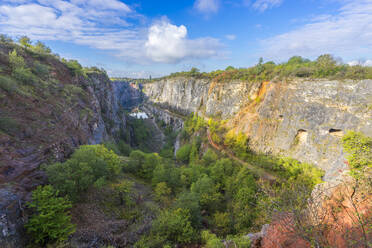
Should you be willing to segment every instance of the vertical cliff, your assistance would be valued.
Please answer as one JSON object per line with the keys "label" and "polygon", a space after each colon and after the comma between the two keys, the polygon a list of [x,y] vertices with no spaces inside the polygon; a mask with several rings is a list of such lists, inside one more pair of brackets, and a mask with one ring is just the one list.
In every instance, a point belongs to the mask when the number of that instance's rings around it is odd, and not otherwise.
{"label": "vertical cliff", "polygon": [[207,117],[219,117],[229,120],[228,125],[237,132],[243,132],[249,136],[250,146],[255,151],[293,157],[301,161],[312,163],[325,170],[325,181],[335,181],[347,167],[340,143],[340,139],[347,130],[358,130],[372,137],[372,80],[350,81],[310,80],[296,79],[286,82],[269,82],[259,83],[239,81],[217,82],[205,79],[183,78],[169,78],[149,83],[144,85],[144,91],[150,104],[184,114],[196,112]]}
{"label": "vertical cliff", "polygon": [[[46,181],[44,173],[40,169],[40,165],[64,160],[81,144],[95,144],[119,137],[126,127],[126,119],[124,112],[120,110],[119,102],[112,83],[104,72],[96,70],[81,72],[76,72],[52,55],[39,55],[13,44],[0,45],[0,181],[0,247],[21,247],[21,231],[24,201],[30,198],[29,192]],[[17,50],[17,56],[23,58],[26,73],[21,81],[13,72],[13,66],[9,61],[9,51]]]}

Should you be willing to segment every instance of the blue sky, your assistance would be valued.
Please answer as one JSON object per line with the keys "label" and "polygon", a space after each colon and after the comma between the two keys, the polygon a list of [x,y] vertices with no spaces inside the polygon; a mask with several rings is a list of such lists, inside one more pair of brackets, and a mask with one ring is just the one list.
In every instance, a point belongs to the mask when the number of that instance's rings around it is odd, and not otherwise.
{"label": "blue sky", "polygon": [[195,66],[204,71],[223,69],[230,65],[237,67],[246,67],[254,65],[261,56],[266,61],[282,62],[294,55],[298,55],[313,59],[321,54],[330,53],[347,63],[372,65],[372,0],[157,0],[0,0],[0,32],[15,37],[26,35],[35,40],[41,40],[63,57],[77,59],[85,66],[96,66],[105,68],[111,76],[147,77],[151,75],[155,77],[183,70],[187,70]]}

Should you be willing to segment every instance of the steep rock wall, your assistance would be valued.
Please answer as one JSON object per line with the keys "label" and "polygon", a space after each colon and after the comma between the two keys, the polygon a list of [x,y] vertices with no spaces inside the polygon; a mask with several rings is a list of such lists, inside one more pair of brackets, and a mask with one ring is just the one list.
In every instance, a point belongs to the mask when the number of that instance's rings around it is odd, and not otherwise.
{"label": "steep rock wall", "polygon": [[55,78],[52,84],[47,88],[40,82],[34,83],[31,94],[25,95],[11,95],[0,89],[1,99],[0,119],[1,123],[0,134],[0,247],[23,247],[22,225],[25,219],[24,202],[30,199],[30,192],[38,185],[45,183],[46,179],[44,173],[39,168],[42,163],[48,164],[57,161],[63,161],[81,144],[96,144],[120,136],[120,132],[126,128],[126,118],[123,112],[119,110],[118,102],[112,84],[105,73],[89,73],[87,77],[79,76],[74,76],[66,66],[53,58],[47,58],[51,69],[51,77]]}
{"label": "steep rock wall", "polygon": [[304,80],[298,79],[287,82],[271,82],[257,83],[237,81],[218,83],[209,80],[188,78],[172,78],[149,83],[144,85],[144,90],[149,103],[184,114],[197,112],[208,117],[220,116],[224,119],[229,119],[228,125],[237,132],[241,131],[249,135],[251,148],[257,151],[292,157],[304,162],[310,162],[325,170],[325,181],[335,181],[347,167],[340,142],[342,135],[348,130],[358,130],[372,137],[372,80],[350,81]]}

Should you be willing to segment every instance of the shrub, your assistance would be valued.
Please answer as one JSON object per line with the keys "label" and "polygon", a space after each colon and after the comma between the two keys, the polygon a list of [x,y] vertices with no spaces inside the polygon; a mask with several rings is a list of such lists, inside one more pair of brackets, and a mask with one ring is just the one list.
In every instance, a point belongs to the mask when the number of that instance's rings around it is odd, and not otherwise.
{"label": "shrub", "polygon": [[185,191],[180,194],[179,195],[174,204],[174,206],[177,210],[179,208],[187,210],[190,214],[190,220],[193,227],[197,229],[201,227],[201,222],[202,218],[201,213],[201,209],[199,203],[199,197],[197,194],[187,191]]}
{"label": "shrub", "polygon": [[99,179],[114,179],[119,173],[121,168],[120,159],[113,151],[110,151],[102,145],[86,145],[82,146],[74,152],[70,159],[63,163],[56,163],[51,165],[46,168],[46,172],[50,181],[56,189],[58,189],[61,193],[66,194],[73,200],[75,201],[79,200],[80,194],[85,191]]}
{"label": "shrub", "polygon": [[25,226],[27,231],[32,237],[35,243],[43,245],[47,243],[62,242],[66,240],[75,230],[75,226],[71,222],[71,218],[67,210],[72,207],[71,202],[63,197],[58,197],[58,191],[55,191],[52,186],[48,185],[43,187],[39,186],[32,194],[32,201],[26,204],[35,211]]}
{"label": "shrub", "polygon": [[133,183],[133,182],[127,180],[123,180],[118,183],[114,184],[111,186],[114,190],[114,194],[115,196],[118,200],[120,205],[123,205],[128,206],[132,203],[130,195],[132,193]]}
{"label": "shrub", "polygon": [[218,192],[214,184],[213,180],[206,175],[201,176],[196,182],[191,185],[191,191],[199,196],[199,201],[202,208],[211,212],[212,212],[219,208],[221,204],[222,197],[221,193]]}
{"label": "shrub", "polygon": [[26,64],[23,57],[22,56],[18,56],[16,49],[15,49],[11,52],[9,52],[9,62],[11,66],[12,70],[12,77],[24,83],[32,84],[32,83],[36,81],[36,78],[32,73],[30,69],[26,67]]}
{"label": "shrub", "polygon": [[231,221],[229,213],[225,212],[225,213],[218,212],[213,215],[213,223],[216,229],[216,231],[219,236],[223,236],[227,235],[230,231],[231,227]]}
{"label": "shrub", "polygon": [[342,140],[344,149],[348,154],[347,158],[351,169],[351,175],[356,178],[363,177],[367,175],[367,170],[371,170],[372,166],[372,138],[368,137],[361,133],[353,131],[348,131],[344,136]]}
{"label": "shrub", "polygon": [[9,52],[9,62],[12,68],[22,68],[26,67],[26,64],[23,57],[22,56],[18,56],[16,49],[15,49],[11,52]]}
{"label": "shrub", "polygon": [[169,188],[165,182],[161,182],[157,184],[154,191],[155,193],[155,199],[160,202],[164,203],[164,205],[168,205],[169,203],[171,193],[171,189]]}
{"label": "shrub", "polygon": [[33,70],[36,74],[37,75],[44,78],[49,75],[49,66],[48,66],[37,61],[34,63],[34,67]]}
{"label": "shrub", "polygon": [[131,146],[123,141],[121,140],[120,140],[117,145],[117,146],[119,150],[121,155],[125,156],[129,156],[132,150]]}
{"label": "shrub", "polygon": [[187,144],[185,145],[180,148],[179,149],[176,154],[176,158],[179,162],[180,161],[187,163],[189,161],[191,149],[193,147],[189,144]]}
{"label": "shrub", "polygon": [[8,92],[8,93],[12,93],[17,92],[18,86],[17,82],[13,80],[9,77],[1,75],[0,76],[0,88]]}
{"label": "shrub", "polygon": [[8,117],[0,117],[0,130],[4,132],[9,134],[14,133],[18,131],[20,126],[18,122],[12,118]]}
{"label": "shrub", "polygon": [[70,71],[76,75],[81,75],[85,74],[83,72],[83,68],[80,63],[76,60],[70,60],[62,59],[62,61],[70,70]]}
{"label": "shrub", "polygon": [[177,209],[173,210],[163,210],[157,218],[153,223],[150,235],[158,238],[159,239],[163,240],[164,243],[169,242],[172,244],[178,244],[182,245],[191,243],[195,238],[196,234],[194,229],[192,228],[190,220],[190,215],[187,210],[181,209]]}
{"label": "shrub", "polygon": [[202,241],[206,248],[223,248],[225,247],[222,242],[222,240],[218,238],[215,234],[212,233],[208,230],[203,230],[201,234]]}

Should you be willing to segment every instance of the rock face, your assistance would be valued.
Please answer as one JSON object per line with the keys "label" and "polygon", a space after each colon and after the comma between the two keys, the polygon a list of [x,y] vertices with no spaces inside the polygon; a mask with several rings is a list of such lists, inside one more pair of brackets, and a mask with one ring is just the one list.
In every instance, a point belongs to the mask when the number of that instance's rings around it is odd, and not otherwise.
{"label": "rock face", "polygon": [[122,107],[128,110],[130,110],[135,107],[136,107],[142,103],[144,96],[142,92],[142,85],[124,81],[115,81],[113,82],[112,83],[114,92],[117,99],[118,104]]}
{"label": "rock face", "polygon": [[[122,131],[126,129],[126,118],[123,111],[120,111],[119,103],[113,85],[105,73],[101,72],[90,72],[85,76],[74,73],[64,64],[52,56],[34,57],[28,52],[18,48],[18,54],[24,58],[30,68],[37,63],[45,65],[49,71],[47,75],[36,75],[34,81],[23,84],[19,82],[13,83],[19,87],[13,91],[0,89],[0,226],[0,247],[20,247],[23,219],[20,215],[25,202],[30,199],[30,192],[39,185],[46,182],[45,174],[39,168],[42,163],[50,164],[55,161],[63,161],[81,144],[97,144],[120,136]],[[10,46],[0,46],[0,52],[4,58],[0,63],[2,70],[0,77],[13,80],[10,75],[11,70],[6,56],[14,47]],[[23,87],[28,87],[25,91]]]}
{"label": "rock face", "polygon": [[249,136],[251,148],[257,151],[292,157],[304,162],[310,162],[325,170],[325,181],[335,181],[347,167],[339,138],[348,130],[358,130],[372,137],[372,80],[350,81],[304,80],[299,79],[288,82],[272,82],[256,83],[236,81],[221,83],[214,82],[204,79],[182,78],[172,78],[144,84],[144,90],[149,103],[167,109],[183,114],[197,112],[207,117],[221,117],[229,120],[229,126],[239,132],[244,132]]}

